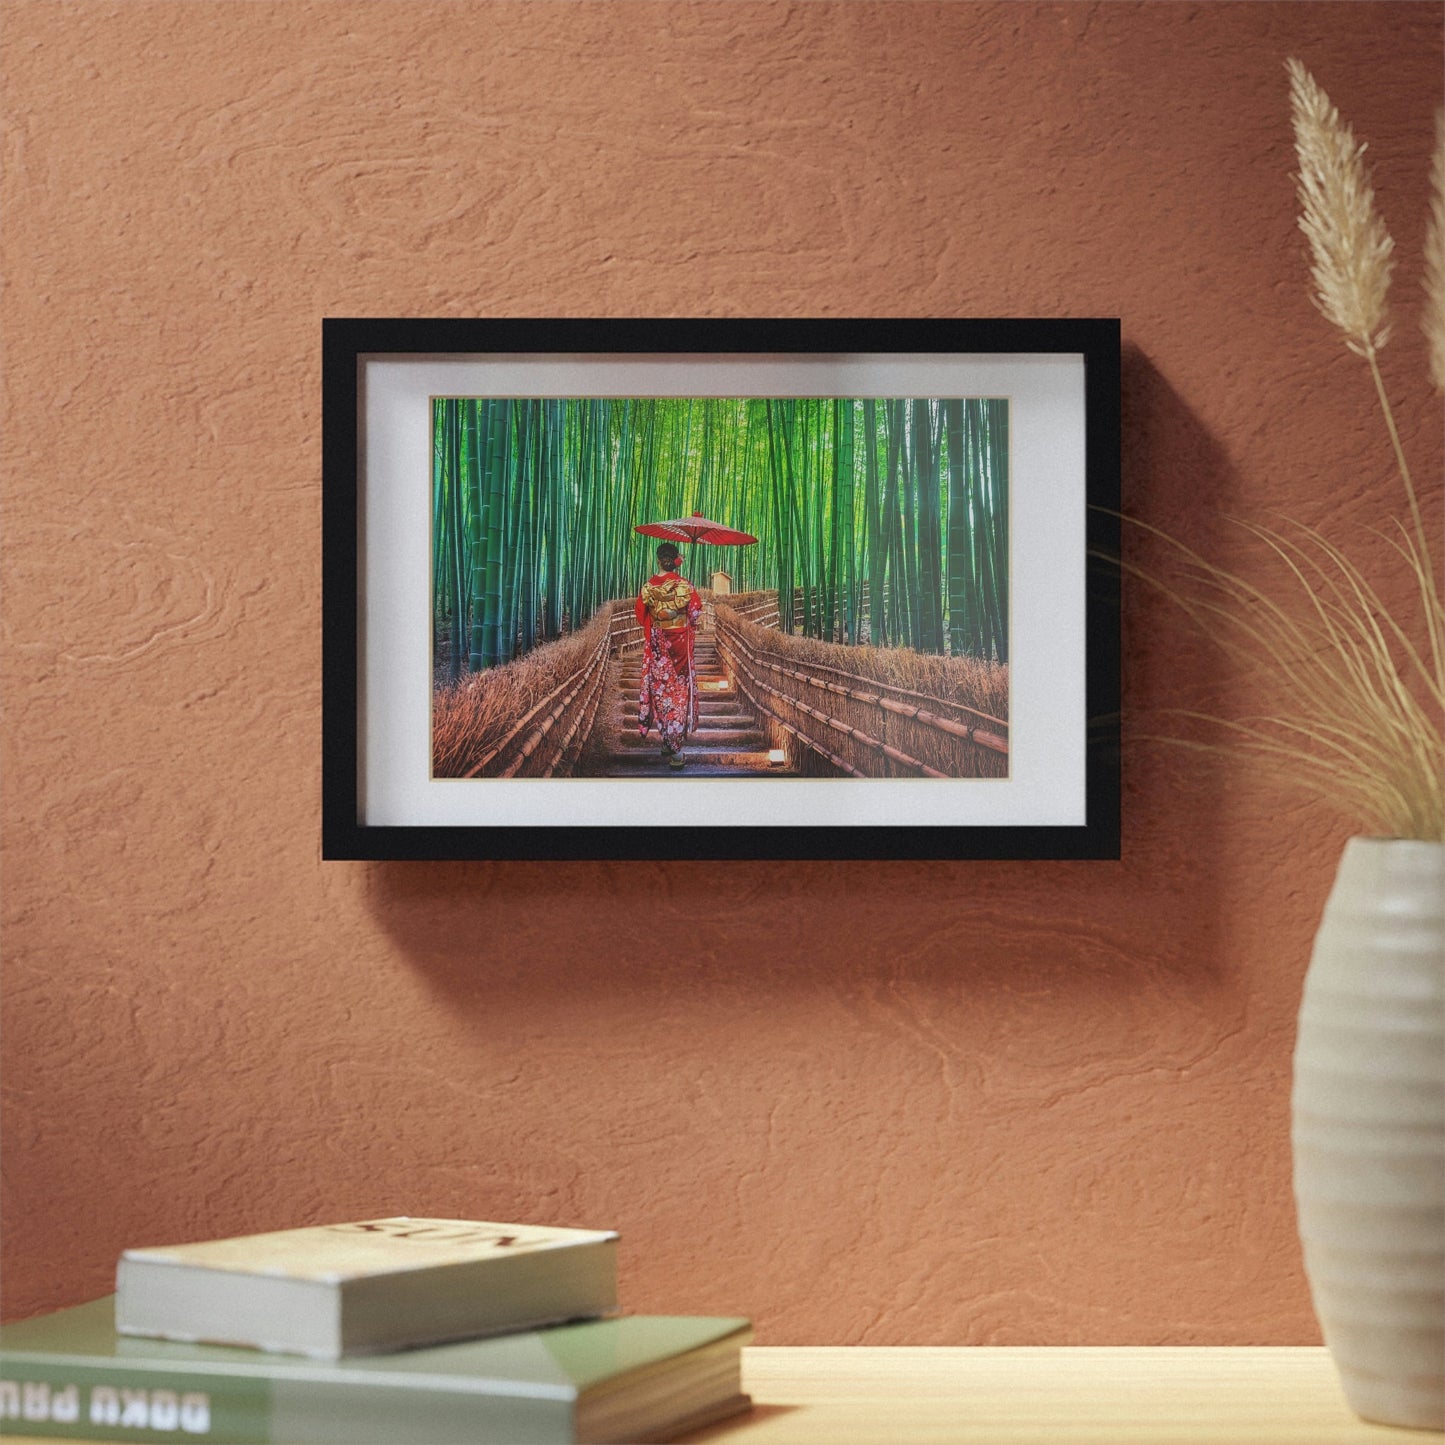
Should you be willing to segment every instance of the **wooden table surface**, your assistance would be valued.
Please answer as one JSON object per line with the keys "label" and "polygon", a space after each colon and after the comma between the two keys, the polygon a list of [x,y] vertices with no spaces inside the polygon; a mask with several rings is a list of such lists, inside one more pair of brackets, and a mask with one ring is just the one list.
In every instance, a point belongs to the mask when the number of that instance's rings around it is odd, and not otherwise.
{"label": "wooden table surface", "polygon": [[744,1352],[744,1385],[756,1402],[753,1413],[690,1435],[688,1445],[1018,1445],[1356,1445],[1440,1441],[1440,1434],[1366,1424],[1350,1413],[1324,1347],[1183,1347],[969,1348],[753,1347]]}
{"label": "wooden table surface", "polygon": [[687,1445],[1015,1445],[1376,1445],[1411,1445],[1445,1439],[1437,1433],[1394,1429],[1358,1421],[1346,1404],[1323,1347],[1071,1347],[997,1348],[752,1347],[743,1354],[744,1385],[756,1402],[752,1413],[687,1436]]}

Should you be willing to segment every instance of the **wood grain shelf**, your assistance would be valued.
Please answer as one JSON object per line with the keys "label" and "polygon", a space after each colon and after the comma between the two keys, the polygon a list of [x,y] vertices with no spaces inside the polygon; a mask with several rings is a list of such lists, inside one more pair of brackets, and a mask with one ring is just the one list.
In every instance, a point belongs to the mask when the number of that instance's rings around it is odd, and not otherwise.
{"label": "wood grain shelf", "polygon": [[756,1402],[753,1413],[689,1436],[688,1445],[1017,1445],[1369,1445],[1443,1439],[1433,1432],[1407,1431],[1362,1422],[1349,1410],[1324,1347],[969,1347],[965,1348],[753,1347],[744,1354],[744,1383]]}
{"label": "wood grain shelf", "polygon": [[[1347,1406],[1323,1347],[752,1347],[743,1353],[744,1385],[756,1402],[752,1413],[688,1436],[686,1445],[1377,1445],[1440,1441],[1439,1433],[1395,1429],[1359,1421]],[[6,1433],[6,1440],[22,1445],[29,1439]]]}

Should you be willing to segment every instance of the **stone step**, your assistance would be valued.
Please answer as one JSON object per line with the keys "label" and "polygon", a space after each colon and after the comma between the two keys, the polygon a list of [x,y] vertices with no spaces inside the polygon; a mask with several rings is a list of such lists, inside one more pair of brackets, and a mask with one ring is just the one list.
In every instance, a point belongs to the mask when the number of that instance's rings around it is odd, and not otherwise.
{"label": "stone step", "polygon": [[[699,707],[699,718],[714,727],[737,727],[758,725],[756,717],[749,711],[712,706],[704,702]],[[623,704],[619,712],[629,726],[635,726],[640,712],[636,701],[632,700]]]}
{"label": "stone step", "polygon": [[[721,674],[712,675],[704,673],[698,676],[698,692],[708,696],[726,696],[735,695],[738,690],[732,681]],[[630,676],[620,675],[615,681],[622,686],[637,686],[642,679],[639,674]]]}
{"label": "stone step", "polygon": [[[757,717],[751,714],[717,714],[703,711],[698,714],[698,728],[711,731],[761,731],[762,726]],[[638,725],[639,714],[634,710],[620,718],[623,729],[634,733]]]}
{"label": "stone step", "polygon": [[[700,686],[697,690],[699,701],[736,700],[739,695],[735,689],[716,690]],[[637,697],[640,687],[640,679],[624,679],[619,681],[616,691],[625,696]]]}
{"label": "stone step", "polygon": [[[715,692],[709,690],[699,689],[697,693],[698,703],[702,705],[737,707],[747,706],[741,694],[732,690]],[[624,686],[617,689],[625,699],[637,700],[638,691],[636,687]]]}
{"label": "stone step", "polygon": [[[758,727],[758,719],[751,711],[740,709],[722,709],[700,704],[698,711],[699,720],[707,725],[717,727]],[[618,713],[623,725],[629,727],[635,726],[639,716],[639,710],[635,698],[621,703]]]}
{"label": "stone step", "polygon": [[[722,676],[726,673],[720,661],[716,659],[698,657],[694,659],[694,664],[700,673],[712,676]],[[641,661],[626,661],[621,664],[619,670],[623,673],[638,675],[643,671]]]}
{"label": "stone step", "polygon": [[[699,668],[696,675],[701,682],[716,683],[728,680],[726,674],[719,669]],[[640,681],[642,674],[641,669],[622,669],[618,675],[620,680],[635,682]]]}
{"label": "stone step", "polygon": [[[741,695],[730,691],[725,693],[715,693],[699,690],[696,694],[698,705],[735,709],[750,706]],[[638,701],[640,689],[637,685],[624,684],[615,690],[615,694],[621,702],[635,705]]]}
{"label": "stone step", "polygon": [[602,772],[604,776],[773,776],[788,775],[789,769],[770,765],[767,751],[757,750],[752,751],[696,748],[689,745],[683,749],[687,765],[683,770],[673,770],[656,748],[645,750],[614,750],[607,755],[607,764]]}
{"label": "stone step", "polygon": [[[700,711],[706,713],[752,713],[745,699],[729,695],[714,697],[703,693],[697,697],[697,704]],[[623,692],[619,698],[616,706],[635,714],[639,705],[638,695],[634,692]]]}
{"label": "stone step", "polygon": [[[704,748],[723,748],[757,750],[766,744],[766,736],[756,727],[732,729],[700,727],[689,733],[686,745]],[[635,729],[628,733],[624,733],[618,741],[621,748],[630,752],[635,749],[658,749],[661,741],[655,731],[643,738]]]}

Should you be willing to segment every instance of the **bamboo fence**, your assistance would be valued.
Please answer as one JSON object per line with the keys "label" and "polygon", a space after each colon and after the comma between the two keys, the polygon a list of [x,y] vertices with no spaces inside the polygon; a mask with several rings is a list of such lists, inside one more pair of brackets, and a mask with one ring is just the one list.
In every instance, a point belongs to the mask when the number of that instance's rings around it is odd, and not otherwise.
{"label": "bamboo fence", "polygon": [[784,731],[848,777],[1004,778],[1008,774],[1009,722],[954,698],[930,696],[799,654],[812,648],[767,624],[770,614],[765,596],[744,598],[745,612],[720,602],[716,608],[718,645],[723,658],[750,702]]}

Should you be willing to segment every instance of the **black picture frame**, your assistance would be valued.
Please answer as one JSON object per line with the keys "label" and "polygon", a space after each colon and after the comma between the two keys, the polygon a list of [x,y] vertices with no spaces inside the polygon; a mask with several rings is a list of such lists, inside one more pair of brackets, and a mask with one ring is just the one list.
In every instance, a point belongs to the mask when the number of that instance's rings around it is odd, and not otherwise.
{"label": "black picture frame", "polygon": [[[322,858],[334,860],[543,859],[1113,859],[1120,853],[1120,579],[1118,567],[1120,484],[1120,322],[1116,319],[327,319],[323,323],[323,557]],[[1078,543],[1084,566],[1084,660],[1083,821],[1070,823],[825,825],[687,826],[660,830],[641,821],[609,825],[509,825],[367,824],[362,806],[364,626],[367,578],[363,563],[364,485],[369,439],[363,412],[367,363],[380,359],[458,361],[471,357],[766,357],[935,356],[1083,358],[1083,517]]]}

